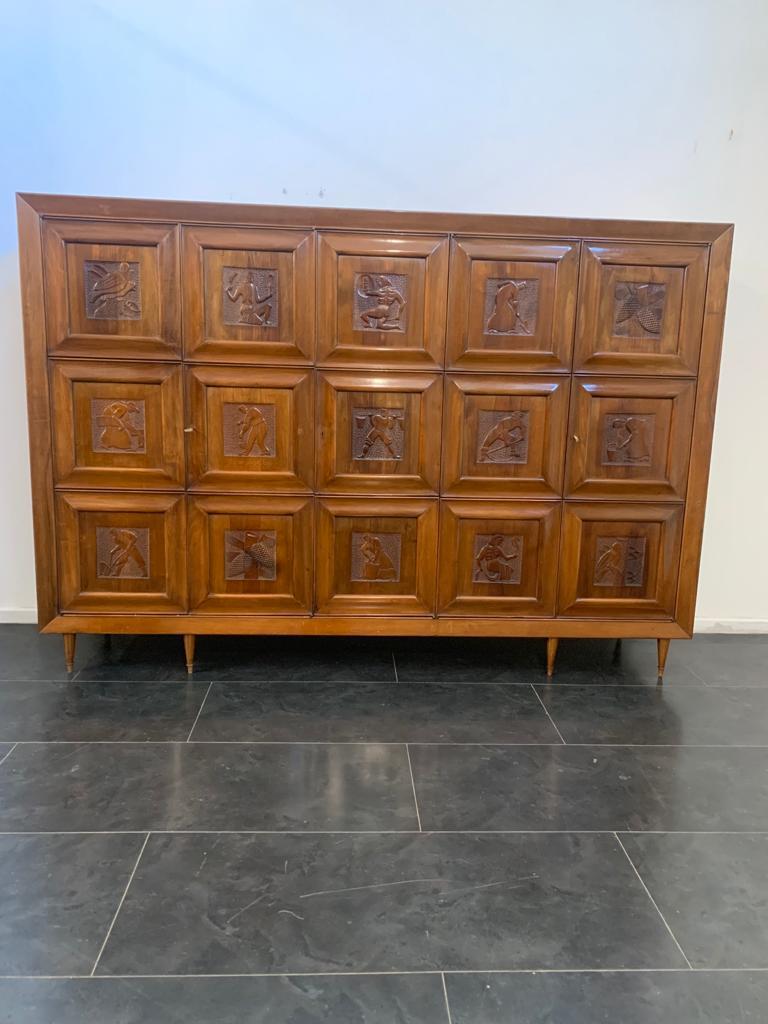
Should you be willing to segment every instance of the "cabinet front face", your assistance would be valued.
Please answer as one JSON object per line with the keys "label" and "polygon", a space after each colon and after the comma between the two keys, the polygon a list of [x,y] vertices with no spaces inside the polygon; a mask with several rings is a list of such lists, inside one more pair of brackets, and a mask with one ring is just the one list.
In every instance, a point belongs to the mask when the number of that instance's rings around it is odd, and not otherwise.
{"label": "cabinet front face", "polygon": [[589,504],[565,502],[560,574],[559,615],[603,618],[673,618],[677,586],[683,513],[683,505],[606,503]]}
{"label": "cabinet front face", "polygon": [[473,370],[566,372],[570,371],[578,273],[578,243],[569,241],[544,242],[493,238],[459,238],[453,240],[451,258],[451,285],[446,365],[450,367]]}
{"label": "cabinet front face", "polygon": [[450,495],[546,497],[561,495],[568,401],[568,379],[556,376],[496,376],[459,374],[446,376],[443,439],[443,462],[442,491]]}
{"label": "cabinet front face", "polygon": [[316,535],[316,607],[319,614],[430,615],[434,613],[437,545],[437,501],[416,499],[339,498],[318,501]]}
{"label": "cabinet front face", "polygon": [[186,610],[186,520],[183,495],[61,492],[56,498],[59,563],[59,602],[61,612],[107,612],[146,613],[181,612]]}
{"label": "cabinet front face", "polygon": [[595,372],[693,375],[697,373],[703,317],[708,259],[706,246],[651,243],[609,243],[590,242],[583,245],[574,369]]}
{"label": "cabinet front face", "polygon": [[278,229],[214,228],[185,228],[183,244],[184,274],[184,328],[186,357],[193,360],[271,364],[312,362],[314,352],[314,240],[311,231]]}
{"label": "cabinet front face", "polygon": [[178,358],[180,354],[180,331],[177,229],[170,225],[141,225],[126,223],[65,220],[43,222],[43,239],[48,347],[51,354],[121,359]]}
{"label": "cabinet front face", "polygon": [[312,488],[313,466],[312,393],[310,371],[219,367],[188,367],[189,404],[192,429],[188,434],[189,474],[190,487],[196,490],[263,490],[308,491]]}
{"label": "cabinet front face", "polygon": [[51,361],[51,400],[55,429],[53,434],[54,462],[57,483],[64,486],[105,488],[114,487],[171,488],[184,486],[183,449],[183,406],[181,367],[159,363],[96,363],[92,361]]}
{"label": "cabinet front face", "polygon": [[595,377],[579,377],[573,379],[566,484],[566,496],[660,500],[685,498],[695,395],[695,382],[686,380]]}
{"label": "cabinet front face", "polygon": [[457,501],[441,501],[439,592],[438,608],[441,613],[452,615],[553,616],[555,612],[560,514],[560,503],[508,501],[483,502]]}
{"label": "cabinet front face", "polygon": [[296,613],[310,614],[311,608],[312,522],[311,499],[296,497],[199,496],[190,499],[189,516],[190,581],[190,608],[198,612],[245,614]]}
{"label": "cabinet front face", "polygon": [[373,374],[350,372],[318,373],[318,457],[317,466],[318,490],[327,492],[436,493],[438,489],[441,435],[442,380],[438,375],[406,373]]}
{"label": "cabinet front face", "polygon": [[415,236],[368,233],[345,234],[328,232],[319,235],[319,313],[318,362],[327,366],[414,368],[428,368],[442,366],[445,338],[445,310],[448,263],[448,240],[446,236]]}

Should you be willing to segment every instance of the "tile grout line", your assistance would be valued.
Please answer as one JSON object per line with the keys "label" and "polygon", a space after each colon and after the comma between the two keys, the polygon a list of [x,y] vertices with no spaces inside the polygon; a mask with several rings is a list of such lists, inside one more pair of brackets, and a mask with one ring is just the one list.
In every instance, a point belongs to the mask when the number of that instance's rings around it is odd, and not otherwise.
{"label": "tile grout line", "polygon": [[90,977],[94,977],[98,966],[119,914],[122,907],[151,834],[151,832],[147,832],[132,870],[127,882],[121,898],[110,924],[106,935],[97,956],[92,969],[90,973]]}
{"label": "tile grout line", "polygon": [[562,745],[566,745],[566,742],[541,698],[534,684],[529,684],[533,692],[538,700],[548,719],[555,730],[560,740]]}
{"label": "tile grout line", "polygon": [[446,984],[445,972],[441,970],[440,976],[441,978],[448,1024],[453,1024]]}
{"label": "tile grout line", "polygon": [[197,724],[211,689],[213,685],[213,681],[211,681],[205,694],[197,714],[187,737],[186,743],[189,743],[193,732]]}
{"label": "tile grout line", "polygon": [[0,765],[4,764],[5,762],[10,756],[19,744],[18,742],[14,742],[10,748],[2,758],[0,758]]}
{"label": "tile grout line", "polygon": [[683,958],[689,970],[693,970],[693,966],[690,962],[687,956],[643,879],[623,843],[617,832],[613,832],[615,838],[649,899]]}
{"label": "tile grout line", "polygon": [[[347,829],[325,830],[317,829],[289,830],[251,829],[205,829],[199,828],[177,829],[152,828],[151,832],[156,835],[178,835],[185,836],[208,835],[244,835],[265,836],[288,835],[306,836],[321,835],[337,836],[374,835],[418,835],[420,831],[412,829]],[[578,835],[614,836],[616,830],[607,827],[592,829],[579,828],[541,829],[431,829],[427,832],[432,835],[551,836]],[[102,835],[142,835],[146,833],[146,828],[128,829],[78,829],[70,830],[58,829],[40,830],[0,829],[0,838],[11,836],[47,836],[70,835],[79,836]],[[661,829],[633,830],[623,827],[622,834],[637,837],[650,835],[659,836],[729,836],[733,837],[754,836],[768,836],[768,830],[692,830]]]}
{"label": "tile grout line", "polygon": [[423,832],[421,821],[416,791],[415,783],[410,756],[409,746],[406,742],[405,747],[411,781],[418,827],[419,832]]}
{"label": "tile grout line", "polygon": [[399,683],[399,678],[397,670],[395,655],[394,650],[392,650],[391,653],[395,678],[395,683]]}

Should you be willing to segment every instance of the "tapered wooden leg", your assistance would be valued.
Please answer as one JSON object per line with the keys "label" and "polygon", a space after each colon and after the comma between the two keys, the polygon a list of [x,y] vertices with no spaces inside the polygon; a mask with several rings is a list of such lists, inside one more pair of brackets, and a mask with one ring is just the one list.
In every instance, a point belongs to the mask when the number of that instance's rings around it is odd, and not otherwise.
{"label": "tapered wooden leg", "polygon": [[196,635],[192,634],[184,634],[184,646],[187,671],[191,675],[194,670],[194,662]]}
{"label": "tapered wooden leg", "polygon": [[67,672],[71,673],[74,669],[74,664],[76,645],[77,634],[73,633],[63,634],[65,660]]}
{"label": "tapered wooden leg", "polygon": [[559,638],[547,638],[547,676],[551,677],[553,675],[556,656],[559,642]]}
{"label": "tapered wooden leg", "polygon": [[658,669],[658,678],[662,679],[664,672],[665,666],[670,644],[670,638],[658,638],[657,643]]}

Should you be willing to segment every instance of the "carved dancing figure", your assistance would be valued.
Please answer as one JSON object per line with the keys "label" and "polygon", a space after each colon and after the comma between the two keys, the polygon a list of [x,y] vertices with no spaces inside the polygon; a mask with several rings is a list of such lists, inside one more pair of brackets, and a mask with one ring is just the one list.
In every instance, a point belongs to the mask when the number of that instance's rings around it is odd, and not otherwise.
{"label": "carved dancing figure", "polygon": [[396,572],[393,562],[384,550],[381,540],[375,536],[367,534],[362,537],[360,545],[360,551],[364,559],[363,575],[366,580],[377,581],[393,581],[396,577]]}
{"label": "carved dancing figure", "polygon": [[597,561],[595,572],[595,582],[599,584],[621,586],[624,567],[624,547],[618,540],[609,545]]}
{"label": "carved dancing figure", "polygon": [[131,450],[135,447],[140,449],[144,444],[144,431],[136,426],[133,421],[134,414],[138,414],[139,410],[134,402],[118,400],[107,405],[101,414],[102,428],[98,443],[101,447],[122,450]]}
{"label": "carved dancing figure", "polygon": [[526,281],[518,282],[510,280],[499,283],[493,302],[493,310],[488,320],[486,330],[490,333],[531,333],[528,324],[519,313],[519,302],[520,294],[526,287]]}
{"label": "carved dancing figure", "polygon": [[367,328],[382,330],[394,330],[402,328],[400,321],[406,302],[405,298],[388,277],[381,275],[363,274],[357,289],[359,297],[378,299],[378,304],[360,313],[360,318]]}
{"label": "carved dancing figure", "polygon": [[276,565],[274,546],[274,539],[266,534],[255,531],[245,531],[241,537],[230,534],[227,539],[232,549],[228,552],[230,570],[234,570],[233,575],[248,579],[258,580],[262,578],[262,571],[268,579],[274,572]]}
{"label": "carved dancing figure", "polygon": [[117,577],[121,576],[130,563],[134,563],[140,575],[147,575],[146,561],[137,546],[138,534],[133,531],[123,528],[111,528],[110,533],[113,541],[113,545],[109,553],[108,562],[101,565],[100,575],[108,577]]}
{"label": "carved dancing figure", "polygon": [[648,460],[650,456],[645,419],[628,416],[614,419],[611,424],[612,430],[616,432],[617,439],[608,444],[608,456],[615,459],[618,453],[622,453],[624,458],[629,462],[643,462]]}
{"label": "carved dancing figure", "polygon": [[119,264],[118,270],[110,271],[100,264],[92,264],[89,269],[95,280],[91,286],[90,297],[93,304],[92,310],[95,317],[102,312],[111,299],[116,301],[118,308],[137,315],[139,311],[138,303],[127,297],[136,290],[136,284],[130,273],[130,264],[124,261]]}
{"label": "carved dancing figure", "polygon": [[394,460],[398,457],[395,446],[394,430],[402,418],[402,414],[391,412],[387,410],[379,410],[366,417],[358,417],[357,421],[360,426],[364,426],[369,418],[371,426],[365,438],[361,457],[366,458],[370,450],[379,441]]}
{"label": "carved dancing figure", "polygon": [[236,271],[231,274],[226,292],[227,297],[234,303],[240,301],[239,316],[240,323],[261,326],[268,325],[272,311],[272,301],[274,294],[274,274],[267,274],[267,290],[264,296],[259,295],[256,277],[253,271],[246,271],[244,280],[240,280],[240,274]]}
{"label": "carved dancing figure", "polygon": [[267,447],[266,440],[269,429],[269,424],[259,409],[254,406],[241,405],[237,408],[240,416],[237,422],[240,455],[249,457],[255,448],[259,448],[257,454],[261,456],[269,456],[271,453]]}
{"label": "carved dancing figure", "polygon": [[476,556],[476,563],[479,573],[492,582],[510,582],[516,578],[521,550],[520,538],[510,538],[511,544],[511,550],[507,551],[504,548],[504,535],[493,535]]}
{"label": "carved dancing figure", "polygon": [[526,440],[526,432],[523,419],[519,413],[513,412],[494,425],[486,434],[481,443],[479,462],[508,461],[520,455],[519,446]]}

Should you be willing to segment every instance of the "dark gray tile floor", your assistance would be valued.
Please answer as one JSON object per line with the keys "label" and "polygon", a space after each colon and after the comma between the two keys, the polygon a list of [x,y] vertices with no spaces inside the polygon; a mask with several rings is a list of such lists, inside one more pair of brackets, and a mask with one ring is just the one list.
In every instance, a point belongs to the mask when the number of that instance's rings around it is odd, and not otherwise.
{"label": "dark gray tile floor", "polygon": [[211,638],[201,641],[195,675],[188,681],[178,638],[80,637],[75,674],[64,672],[60,640],[23,626],[0,626],[0,1024],[135,1024],[259,1022],[277,1024],[527,1024],[762,1022],[768,1019],[768,637],[702,637],[672,644],[664,687],[656,686],[653,642],[562,642],[554,682],[545,680],[542,642]]}

